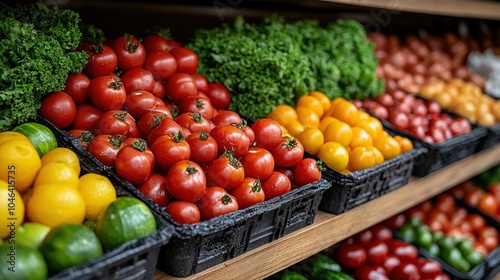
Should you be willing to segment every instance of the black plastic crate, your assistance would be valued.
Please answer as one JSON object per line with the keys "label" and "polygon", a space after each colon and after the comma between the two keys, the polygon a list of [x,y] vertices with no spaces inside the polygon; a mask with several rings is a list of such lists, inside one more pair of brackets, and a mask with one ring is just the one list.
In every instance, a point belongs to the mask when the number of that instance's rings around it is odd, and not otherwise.
{"label": "black plastic crate", "polygon": [[[72,267],[58,273],[49,277],[50,280],[61,279],[87,280],[116,279],[153,279],[160,250],[162,246],[169,242],[175,232],[174,226],[166,221],[162,216],[160,208],[152,206],[151,210],[156,219],[157,229],[154,233],[138,239],[129,241],[111,250],[106,252],[101,256],[84,264]],[[71,143],[72,136],[67,132],[59,130],[51,123],[41,118],[37,118],[37,122],[45,125],[50,128],[56,137],[59,147],[65,147],[71,149],[76,152],[80,160],[81,174],[92,173],[104,175],[101,171],[96,169],[92,163],[87,159],[79,154],[79,150],[74,148]],[[117,192],[117,197],[128,196],[137,198],[138,194],[127,191],[111,180]]]}
{"label": "black plastic crate", "polygon": [[332,183],[332,188],[328,189],[324,194],[320,204],[319,209],[328,213],[339,214],[343,213],[360,205],[401,187],[407,184],[412,173],[413,169],[413,165],[416,157],[425,152],[426,149],[416,148],[373,167],[347,174],[343,174],[332,169],[328,168],[323,172],[323,177]]}
{"label": "black plastic crate", "polygon": [[[167,244],[160,252],[158,263],[158,268],[172,276],[183,277],[199,272],[256,248],[313,223],[316,214],[324,191],[331,187],[331,183],[323,179],[317,182],[306,185],[291,191],[283,195],[238,211],[192,225],[180,225],[171,219],[170,215],[164,211],[160,211],[163,219],[170,223],[175,225],[176,232]],[[146,203],[153,208],[159,209],[158,205],[138,191],[134,185],[118,176],[113,167],[104,165],[81,146],[79,141],[66,132],[59,130],[76,152],[82,157],[96,170],[104,174],[115,184],[123,188]],[[45,124],[53,126],[49,121],[41,120]]]}
{"label": "black plastic crate", "polygon": [[478,151],[484,150],[492,147],[500,143],[500,124],[496,124],[496,125],[489,127],[483,127],[487,130],[487,134],[486,136],[481,142],[478,147]]}
{"label": "black plastic crate", "polygon": [[441,169],[451,164],[467,157],[477,152],[480,144],[488,132],[482,127],[473,126],[469,133],[458,135],[450,139],[437,144],[429,143],[419,139],[408,133],[397,129],[391,124],[385,120],[381,120],[385,130],[394,135],[400,135],[409,139],[412,141],[415,147],[421,147],[425,148],[427,152],[420,155],[415,159],[413,174],[417,176],[422,177]]}

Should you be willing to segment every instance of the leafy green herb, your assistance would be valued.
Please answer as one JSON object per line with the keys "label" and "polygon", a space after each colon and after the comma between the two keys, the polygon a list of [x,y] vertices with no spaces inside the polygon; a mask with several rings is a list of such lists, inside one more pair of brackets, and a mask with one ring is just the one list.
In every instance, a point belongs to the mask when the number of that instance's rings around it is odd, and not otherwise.
{"label": "leafy green herb", "polygon": [[87,55],[83,52],[74,52],[80,41],[82,35],[78,27],[80,20],[79,15],[73,11],[47,7],[41,4],[18,5],[12,8],[0,3],[0,131],[4,131],[35,117],[42,97],[46,94],[63,89],[69,73],[81,72],[87,61]]}

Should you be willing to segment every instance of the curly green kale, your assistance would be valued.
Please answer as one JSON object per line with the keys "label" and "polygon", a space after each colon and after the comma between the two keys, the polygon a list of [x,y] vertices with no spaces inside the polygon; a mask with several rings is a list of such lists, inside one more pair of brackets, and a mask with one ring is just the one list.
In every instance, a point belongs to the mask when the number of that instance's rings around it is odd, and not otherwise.
{"label": "curly green kale", "polygon": [[199,66],[198,71],[206,76],[208,80],[212,82],[216,81],[224,84],[232,94],[232,100],[230,108],[246,116],[256,119],[264,117],[278,104],[294,104],[295,96],[310,92],[315,86],[315,79],[308,59],[301,50],[297,42],[285,34],[260,26],[253,25],[246,22],[240,17],[231,25],[227,25],[209,30],[200,30],[196,32],[194,39],[188,46],[196,52],[199,58]]}
{"label": "curly green kale", "polygon": [[79,27],[80,30],[82,34],[79,45],[83,43],[103,43],[107,40],[103,31],[103,30],[95,26],[95,25],[83,22],[80,22]]}
{"label": "curly green kale", "polygon": [[73,51],[78,46],[81,35],[78,25],[80,21],[79,15],[73,11],[49,8],[41,4],[21,5],[14,7],[9,7],[0,3],[0,131],[6,131],[19,124],[35,117],[42,97],[48,93],[64,89],[65,82],[69,74],[81,72],[87,61],[87,53]]}

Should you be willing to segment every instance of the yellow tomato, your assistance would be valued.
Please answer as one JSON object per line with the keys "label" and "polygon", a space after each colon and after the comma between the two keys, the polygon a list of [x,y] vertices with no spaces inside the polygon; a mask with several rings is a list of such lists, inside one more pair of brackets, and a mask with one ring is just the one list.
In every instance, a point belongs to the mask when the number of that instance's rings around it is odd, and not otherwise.
{"label": "yellow tomato", "polygon": [[[11,234],[11,230],[15,230],[16,228],[20,227],[23,222],[25,215],[25,206],[21,194],[17,190],[13,189],[9,189],[8,181],[0,180],[0,225],[1,223],[0,232],[0,240],[6,238]],[[11,223],[15,223],[12,228],[10,227]]]}
{"label": "yellow tomato", "polygon": [[319,100],[323,107],[325,113],[326,112],[331,108],[331,101],[329,97],[325,94],[322,92],[318,91],[314,91],[309,94]]}
{"label": "yellow tomato", "polygon": [[330,109],[328,111],[327,115],[332,116],[333,111],[334,111],[337,104],[344,102],[348,102],[347,100],[341,97],[334,97],[336,98],[332,99]]}
{"label": "yellow tomato", "polygon": [[325,128],[324,135],[325,142],[334,141],[332,142],[337,142],[341,144],[346,147],[350,145],[353,136],[351,127],[346,123],[341,121],[336,121],[331,123]]}
{"label": "yellow tomato", "polygon": [[284,126],[286,129],[291,135],[295,136],[299,134],[304,131],[304,126],[297,120],[293,120],[284,125]]}
{"label": "yellow tomato", "polygon": [[297,107],[296,110],[299,122],[306,127],[310,126],[315,127],[319,127],[320,120],[318,116],[315,112],[308,108],[304,107]]}
{"label": "yellow tomato", "polygon": [[352,126],[353,126],[358,122],[359,118],[359,111],[357,107],[352,103],[347,101],[343,101],[336,104],[333,111],[331,115],[332,116]]}
{"label": "yellow tomato", "polygon": [[362,170],[364,169],[369,168],[375,165],[375,160],[376,158],[373,152],[373,150],[367,147],[357,147],[351,150],[349,161],[349,166],[351,171],[355,171]]}
{"label": "yellow tomato", "polygon": [[373,141],[378,138],[382,131],[383,131],[383,127],[381,123],[378,119],[371,117],[367,120],[364,120],[357,123],[356,126],[357,127],[364,129],[371,137]]}
{"label": "yellow tomato", "polygon": [[58,183],[77,188],[79,184],[79,176],[73,167],[67,164],[59,162],[50,162],[43,166],[40,170],[33,185],[35,189],[40,185],[44,184],[53,183]]}
{"label": "yellow tomato", "polygon": [[284,104],[282,104],[277,106],[269,113],[267,117],[274,120],[283,125],[284,125],[291,121],[298,120],[297,114],[294,108],[291,106]]}
{"label": "yellow tomato", "polygon": [[47,164],[51,162],[58,162],[63,163],[69,165],[74,168],[78,175],[80,174],[81,167],[80,166],[80,162],[78,157],[75,152],[74,152],[70,149],[63,147],[58,147],[51,150],[42,156],[41,160],[42,162],[42,167]]}
{"label": "yellow tomato", "polygon": [[335,121],[337,121],[339,120],[335,118],[330,116],[325,116],[321,119],[319,127],[320,131],[324,132],[327,126],[331,123]]}
{"label": "yellow tomato", "polygon": [[380,137],[374,141],[374,145],[383,155],[385,160],[387,160],[395,157],[401,154],[401,147],[400,145],[393,137],[389,136],[383,136],[381,137]]}
{"label": "yellow tomato", "polygon": [[302,107],[311,109],[320,119],[322,117],[324,113],[324,109],[322,103],[316,98],[312,96],[308,95],[302,95],[297,101],[296,108],[298,108]]}
{"label": "yellow tomato", "polygon": [[407,139],[409,138],[398,136],[400,135],[397,135],[393,137],[400,145],[401,147],[401,153],[404,153],[408,151],[413,149],[413,145],[411,141],[411,140]]}
{"label": "yellow tomato", "polygon": [[368,113],[360,110],[358,112],[358,120],[356,124],[356,125],[361,122],[368,120],[371,118],[372,118]]}
{"label": "yellow tomato", "polygon": [[22,193],[32,185],[41,166],[41,161],[38,153],[31,143],[28,138],[12,133],[2,134],[0,141],[0,180],[3,180],[14,186],[18,192]]}
{"label": "yellow tomato", "polygon": [[344,146],[339,143],[335,142],[327,142],[320,146],[316,155],[320,159],[329,167],[339,172],[343,172],[346,168],[348,164],[349,160],[349,154],[347,150]]}
{"label": "yellow tomato", "polygon": [[376,148],[373,146],[368,146],[368,148],[372,150],[375,157],[375,165],[377,165],[383,162],[384,162],[384,158],[382,153]]}
{"label": "yellow tomato", "polygon": [[322,132],[317,128],[313,127],[308,127],[310,128],[307,128],[301,133],[297,135],[297,139],[301,142],[304,147],[305,151],[310,153],[312,154],[316,154],[322,144],[324,144],[324,137]]}
{"label": "yellow tomato", "polygon": [[370,146],[373,144],[371,136],[363,129],[358,127],[352,127],[352,139],[350,145],[351,148],[354,148],[362,146]]}

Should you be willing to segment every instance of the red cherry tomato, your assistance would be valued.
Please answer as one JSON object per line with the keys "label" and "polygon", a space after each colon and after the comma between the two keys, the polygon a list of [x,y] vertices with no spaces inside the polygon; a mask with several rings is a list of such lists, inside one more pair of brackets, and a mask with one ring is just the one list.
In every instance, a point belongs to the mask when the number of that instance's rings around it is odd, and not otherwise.
{"label": "red cherry tomato", "polygon": [[237,211],[239,206],[237,200],[224,189],[220,187],[214,186],[212,187],[208,187],[203,195],[198,202],[198,207],[200,211],[202,220],[208,220],[215,217],[229,213]]}
{"label": "red cherry tomato", "polygon": [[229,92],[225,86],[219,83],[210,83],[208,86],[208,90],[206,94],[209,98],[214,108],[219,109],[226,109],[229,107],[231,100],[231,96]]}
{"label": "red cherry tomato", "polygon": [[[146,138],[148,135],[153,129],[154,128],[159,125],[161,121],[165,118],[169,118],[170,117],[166,114],[162,112],[154,111],[154,110],[145,114],[141,117],[137,123],[137,126],[139,131],[142,136]],[[166,112],[170,113],[168,110]]]}
{"label": "red cherry tomato", "polygon": [[122,178],[129,181],[133,184],[143,184],[152,173],[155,163],[155,159],[153,154],[147,146],[145,141],[141,139],[136,141],[132,144],[121,148],[117,155],[115,165],[115,169],[118,175]]}
{"label": "red cherry tomato", "polygon": [[111,75],[115,70],[117,66],[117,57],[113,49],[107,45],[99,43],[85,43],[76,49],[78,50],[82,50],[87,52],[88,56],[88,61],[83,70],[92,77]]}
{"label": "red cherry tomato", "polygon": [[298,139],[285,136],[282,139],[279,145],[278,145],[272,150],[272,154],[275,160],[276,166],[285,167],[293,167],[297,165],[301,161],[304,156],[304,147]]}
{"label": "red cherry tomato", "polygon": [[140,91],[131,92],[126,98],[125,106],[125,110],[130,113],[130,115],[136,119],[140,119],[144,114],[153,110],[156,106],[156,100],[155,96],[151,93],[147,91],[142,90]]}
{"label": "red cherry tomato", "polygon": [[89,99],[87,90],[90,83],[88,76],[83,73],[71,73],[66,80],[64,92],[68,93],[72,98],[76,105],[79,105],[88,102]]}
{"label": "red cherry tomato", "polygon": [[261,183],[259,179],[252,178],[246,177],[241,184],[239,184],[235,189],[230,190],[230,194],[235,197],[238,203],[240,209],[243,209],[255,204],[263,202],[265,199],[265,195],[262,189]]}
{"label": "red cherry tomato", "polygon": [[192,96],[196,96],[198,92],[195,82],[191,75],[184,73],[176,73],[169,78],[166,84],[166,94],[173,103],[178,104],[185,98]]}
{"label": "red cherry tomato", "polygon": [[262,188],[264,192],[266,201],[268,200],[281,195],[285,194],[291,190],[291,182],[285,174],[279,172],[273,171],[266,179],[262,180]]}
{"label": "red cherry tomato", "polygon": [[159,35],[152,34],[147,36],[143,39],[143,44],[147,53],[149,53],[154,50],[161,50],[163,51],[168,50],[168,41],[166,38]]}
{"label": "red cherry tomato", "polygon": [[194,113],[186,112],[188,113],[183,113],[176,117],[175,121],[182,127],[186,128],[192,133],[198,132],[202,131],[206,133],[210,133],[211,129],[211,125],[209,121],[203,117],[200,113]]}
{"label": "red cherry tomato", "polygon": [[390,280],[391,279],[412,280],[419,280],[420,278],[420,274],[418,269],[416,265],[410,262],[402,262],[401,264],[393,268],[393,269],[389,275]]}
{"label": "red cherry tomato", "polygon": [[354,274],[355,279],[360,280],[389,280],[389,278],[377,267],[370,265],[365,264],[355,269]]}
{"label": "red cherry tomato", "polygon": [[143,68],[132,68],[126,72],[121,76],[121,80],[124,86],[127,93],[130,93],[136,91],[143,91],[152,92],[154,91],[156,82],[153,75],[150,71]]}
{"label": "red cherry tomato", "polygon": [[165,98],[165,87],[163,82],[161,81],[155,81],[155,83],[153,91],[151,91],[152,94],[161,99]]}
{"label": "red cherry tomato", "polygon": [[127,95],[122,83],[118,79],[113,76],[107,75],[109,76],[100,76],[93,79],[90,83],[88,89],[88,94],[91,101],[95,106],[103,111],[116,110],[122,109],[125,103]]}
{"label": "red cherry tomato", "polygon": [[76,106],[71,96],[64,92],[58,91],[59,92],[54,92],[47,95],[42,98],[41,105],[40,109],[38,109],[38,114],[46,119],[52,123],[60,129],[63,129],[71,125],[74,120],[76,116]]}
{"label": "red cherry tomato", "polygon": [[255,134],[255,139],[257,147],[261,147],[271,151],[276,147],[282,142],[282,131],[279,125],[275,121],[270,119],[264,118],[265,119],[260,119],[255,122],[251,127]]}
{"label": "red cherry tomato", "polygon": [[199,165],[192,161],[186,160],[182,160],[173,164],[169,170],[166,177],[167,189],[170,194],[175,198],[182,201],[195,202],[202,197],[206,189],[206,178],[202,168]]}
{"label": "red cherry tomato", "polygon": [[180,113],[192,112],[193,113],[200,113],[204,118],[208,120],[212,120],[215,110],[211,104],[209,98],[197,95],[195,96],[188,96],[182,99],[178,107]]}
{"label": "red cherry tomato", "polygon": [[166,184],[166,179],[162,176],[156,173],[152,173],[150,177],[146,181],[140,185],[137,189],[151,199],[161,207],[167,206],[169,199],[169,195],[167,191]]}
{"label": "red cherry tomato", "polygon": [[173,135],[165,135],[161,136],[155,140],[151,146],[151,150],[155,156],[156,162],[162,170],[167,171],[171,168],[172,165],[179,161],[184,160],[189,160],[191,152],[190,147],[182,133],[178,133]]}
{"label": "red cherry tomato", "polygon": [[398,257],[401,261],[402,262],[412,262],[417,259],[418,255],[418,251],[417,250],[414,246],[403,241],[397,240],[392,240],[388,242],[387,243],[387,244],[389,248],[389,253]]}
{"label": "red cherry tomato", "polygon": [[365,247],[372,243],[373,239],[373,234],[371,230],[367,229],[366,229],[354,235],[353,238],[354,242]]}
{"label": "red cherry tomato", "polygon": [[322,171],[324,168],[321,161],[317,161],[312,158],[304,158],[294,167],[293,174],[293,180],[299,187],[311,183],[321,180]]}
{"label": "red cherry tomato", "polygon": [[72,128],[77,129],[82,129],[91,131],[94,129],[103,113],[103,112],[91,104],[87,104],[79,105],[76,109],[76,114],[73,122],[71,125]]}
{"label": "red cherry tomato", "polygon": [[242,121],[241,117],[237,113],[233,111],[223,110],[218,110],[218,114],[214,116],[212,120],[216,126],[231,125],[236,125],[241,123]]}
{"label": "red cherry tomato", "polygon": [[388,254],[384,260],[382,264],[387,274],[389,275],[394,268],[395,267],[399,265],[400,265],[401,261],[400,262],[399,258],[394,255],[390,254]]}
{"label": "red cherry tomato", "polygon": [[152,50],[146,54],[146,59],[144,64],[144,68],[150,71],[153,75],[155,79],[159,81],[164,81],[170,78],[176,71],[177,67],[177,63],[175,59],[168,51],[162,50]]}
{"label": "red cherry tomato", "polygon": [[147,137],[147,141],[149,145],[152,145],[156,139],[164,135],[171,135],[178,134],[182,129],[183,128],[172,119],[168,118],[163,118],[158,125],[154,127],[148,135]]}
{"label": "red cherry tomato", "polygon": [[437,261],[430,259],[419,258],[415,263],[420,273],[420,276],[425,279],[434,279],[440,275],[441,275],[442,271],[442,269],[440,265]]}
{"label": "red cherry tomato", "polygon": [[190,147],[191,153],[190,160],[191,160],[201,165],[210,165],[217,157],[218,152],[217,143],[209,134],[201,131],[202,132],[196,132],[189,135],[186,140]]}
{"label": "red cherry tomato", "polygon": [[251,147],[242,157],[240,160],[242,165],[245,171],[246,176],[262,180],[267,178],[273,172],[274,168],[274,159],[271,153],[263,148],[255,147]]}
{"label": "red cherry tomato", "polygon": [[245,172],[241,164],[238,159],[231,155],[225,155],[218,158],[211,163],[208,167],[206,171],[207,182],[209,186],[218,186],[226,190],[230,190],[236,187],[243,182],[245,176]]}
{"label": "red cherry tomato", "polygon": [[200,222],[201,216],[200,212],[198,208],[194,203],[185,201],[174,201],[169,203],[166,208],[166,212],[170,214],[170,215],[174,221],[180,224],[194,224]]}
{"label": "red cherry tomato", "polygon": [[209,84],[205,76],[202,75],[197,73],[193,73],[195,74],[192,74],[193,79],[198,89],[198,91],[202,92],[206,94],[207,93],[209,88]]}
{"label": "red cherry tomato", "polygon": [[239,129],[234,126],[230,125],[225,125],[221,126],[217,126],[210,131],[210,136],[214,138],[217,143],[218,148],[218,152],[221,154],[227,151],[233,151],[234,156],[238,158],[245,154],[248,150],[250,145],[248,137]]}
{"label": "red cherry tomato", "polygon": [[114,166],[116,161],[116,157],[120,149],[122,148],[124,140],[122,135],[117,134],[117,135],[102,134],[94,137],[90,142],[87,148],[88,152],[98,159],[102,164],[109,166]]}
{"label": "red cherry tomato", "polygon": [[122,135],[126,137],[130,136],[131,129],[130,124],[133,120],[128,121],[127,118],[132,118],[126,111],[118,110],[113,110],[105,112],[101,115],[95,127],[95,135],[108,134],[112,134],[110,135],[118,134]]}
{"label": "red cherry tomato", "polygon": [[375,265],[382,264],[387,256],[388,254],[388,247],[385,242],[384,242],[380,240],[375,240],[368,244],[365,248],[367,257],[366,259],[366,263],[368,264]]}
{"label": "red cherry tomato", "polygon": [[362,246],[355,243],[350,244],[346,242],[342,242],[340,246],[335,250],[335,259],[343,268],[350,269],[355,269],[359,267],[365,263],[366,257],[366,252]]}
{"label": "red cherry tomato", "polygon": [[120,70],[124,72],[134,68],[139,68],[143,66],[145,62],[146,58],[146,53],[145,49],[143,45],[139,40],[132,36],[128,35],[125,35],[118,38],[113,41],[112,47],[117,57],[117,65]]}
{"label": "red cherry tomato", "polygon": [[383,224],[389,228],[390,229],[395,230],[403,226],[406,222],[406,217],[404,213],[400,213],[400,214],[395,215],[384,221]]}
{"label": "red cherry tomato", "polygon": [[194,74],[196,71],[198,67],[198,57],[196,53],[190,49],[183,47],[178,47],[171,50],[170,51],[170,52],[175,58],[177,62],[177,70],[178,74],[180,72],[190,74]]}

